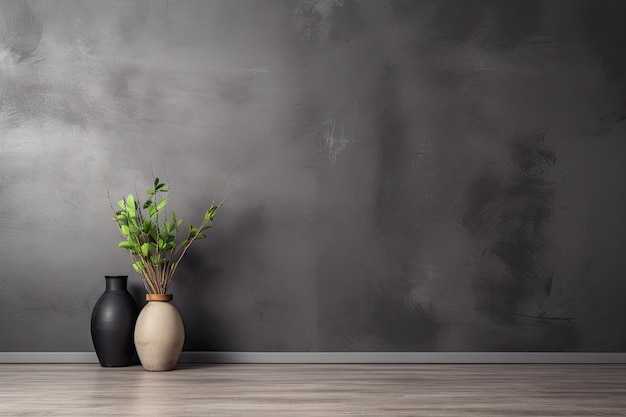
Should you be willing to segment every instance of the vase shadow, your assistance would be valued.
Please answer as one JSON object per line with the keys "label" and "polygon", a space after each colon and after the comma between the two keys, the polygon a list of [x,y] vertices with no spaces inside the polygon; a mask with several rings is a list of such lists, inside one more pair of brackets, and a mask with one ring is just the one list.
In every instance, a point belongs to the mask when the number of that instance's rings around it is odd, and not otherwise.
{"label": "vase shadow", "polygon": [[264,206],[248,208],[232,219],[226,218],[207,233],[207,239],[190,248],[172,284],[173,302],[179,310],[186,328],[186,340],[182,351],[236,351],[238,343],[231,322],[236,319],[232,310],[232,297],[236,297],[242,283],[233,280],[242,275],[239,267],[245,260],[251,248],[251,243],[260,239],[265,231]]}

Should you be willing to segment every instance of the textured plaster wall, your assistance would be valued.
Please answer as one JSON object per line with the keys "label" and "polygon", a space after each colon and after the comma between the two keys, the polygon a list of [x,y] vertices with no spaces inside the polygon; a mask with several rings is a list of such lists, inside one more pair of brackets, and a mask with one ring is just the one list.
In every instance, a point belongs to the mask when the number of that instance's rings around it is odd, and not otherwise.
{"label": "textured plaster wall", "polygon": [[89,329],[90,311],[103,289],[105,274],[130,274],[134,296],[142,298],[141,286],[118,242],[102,181],[105,176],[113,197],[147,188],[153,174],[169,176],[176,212],[196,219],[221,188],[232,195],[206,240],[195,245],[171,287],[187,328],[186,350],[286,351],[625,351],[626,205],[623,182],[626,172],[626,3],[619,1],[575,0],[448,1],[418,0],[41,1],[0,1],[0,351],[92,351]]}

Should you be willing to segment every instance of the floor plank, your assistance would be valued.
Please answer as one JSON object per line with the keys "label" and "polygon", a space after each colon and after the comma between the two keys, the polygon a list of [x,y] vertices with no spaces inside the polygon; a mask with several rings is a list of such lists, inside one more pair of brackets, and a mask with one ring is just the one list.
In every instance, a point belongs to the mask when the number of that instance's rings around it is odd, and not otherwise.
{"label": "floor plank", "polygon": [[405,365],[324,365],[260,364],[182,365],[172,372],[153,373],[145,371],[139,366],[123,368],[102,368],[97,365],[79,364],[2,364],[0,368],[0,416],[7,416],[261,416],[426,416],[430,417],[551,416],[626,416],[626,365]]}

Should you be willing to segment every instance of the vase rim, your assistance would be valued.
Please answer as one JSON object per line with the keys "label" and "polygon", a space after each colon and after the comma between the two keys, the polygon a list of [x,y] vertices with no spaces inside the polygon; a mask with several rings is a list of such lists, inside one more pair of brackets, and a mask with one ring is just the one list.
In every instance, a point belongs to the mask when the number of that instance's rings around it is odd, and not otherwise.
{"label": "vase rim", "polygon": [[170,301],[174,298],[172,294],[157,294],[147,293],[146,296],[146,300],[149,301]]}
{"label": "vase rim", "polygon": [[105,278],[128,278],[128,275],[105,275]]}

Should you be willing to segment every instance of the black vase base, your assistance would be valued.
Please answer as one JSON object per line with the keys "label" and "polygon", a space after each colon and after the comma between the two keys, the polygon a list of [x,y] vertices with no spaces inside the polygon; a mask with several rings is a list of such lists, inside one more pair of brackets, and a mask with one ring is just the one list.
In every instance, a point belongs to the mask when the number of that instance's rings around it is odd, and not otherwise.
{"label": "black vase base", "polygon": [[109,368],[126,367],[130,365],[131,364],[102,364],[101,362],[100,366],[102,367]]}
{"label": "black vase base", "polygon": [[132,365],[132,359],[127,356],[118,354],[119,355],[113,355],[113,357],[105,358],[98,358],[101,367],[126,367]]}

